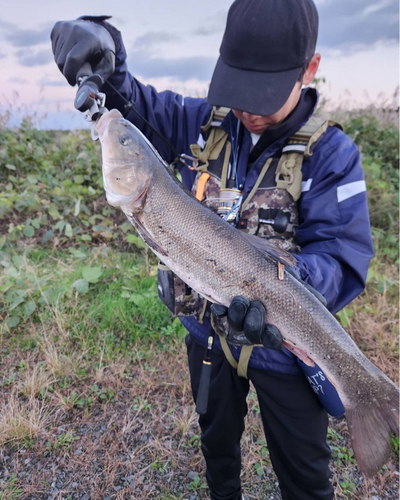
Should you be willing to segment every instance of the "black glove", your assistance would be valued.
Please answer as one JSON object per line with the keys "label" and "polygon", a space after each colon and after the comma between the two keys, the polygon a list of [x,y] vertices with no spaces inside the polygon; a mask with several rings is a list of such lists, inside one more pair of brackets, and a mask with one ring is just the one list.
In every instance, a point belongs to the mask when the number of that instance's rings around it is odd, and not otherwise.
{"label": "black glove", "polygon": [[261,344],[270,349],[280,349],[282,346],[282,337],[280,331],[274,326],[270,324],[265,324],[265,307],[260,301],[250,301],[242,296],[235,296],[232,301],[229,308],[214,303],[211,307],[211,313],[220,318],[226,316],[230,327],[236,332],[242,332],[248,341],[252,344]]}
{"label": "black glove", "polygon": [[66,78],[70,85],[74,86],[80,76],[90,76],[91,73],[96,73],[100,75],[105,82],[114,72],[115,68],[115,57],[116,45],[114,40],[109,31],[100,22],[109,18],[105,15],[100,17],[84,17],[86,18],[70,21],[60,21],[55,24],[52,30],[51,35],[52,49],[57,66]]}

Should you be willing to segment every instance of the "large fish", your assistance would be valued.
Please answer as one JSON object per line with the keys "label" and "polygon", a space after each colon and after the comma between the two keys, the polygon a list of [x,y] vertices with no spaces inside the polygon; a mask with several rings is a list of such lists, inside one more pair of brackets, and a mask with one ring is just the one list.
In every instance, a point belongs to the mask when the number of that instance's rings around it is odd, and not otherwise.
{"label": "large fish", "polygon": [[286,343],[319,365],[336,388],[344,405],[346,418],[356,459],[363,472],[370,476],[376,473],[389,457],[391,432],[399,434],[399,390],[387,376],[367,359],[333,316],[307,288],[287,271],[278,279],[277,267],[282,265],[266,244],[262,250],[243,233],[234,228],[195,199],[177,180],[168,166],[141,132],[115,109],[102,116],[96,127],[102,147],[104,185],[108,201],[112,206],[120,206],[146,243],[159,258],[186,283],[212,302],[228,306],[234,296],[241,295],[250,300],[259,300],[265,304],[267,312],[266,321],[279,328]]}

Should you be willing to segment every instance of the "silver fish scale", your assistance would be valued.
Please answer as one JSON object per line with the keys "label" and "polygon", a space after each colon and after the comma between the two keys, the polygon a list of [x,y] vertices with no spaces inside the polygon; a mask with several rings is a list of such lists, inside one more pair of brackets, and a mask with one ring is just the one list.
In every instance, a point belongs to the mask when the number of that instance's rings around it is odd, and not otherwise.
{"label": "silver fish scale", "polygon": [[[299,282],[286,271],[284,280],[278,280],[276,265],[268,261],[262,253],[250,244],[242,233],[228,224],[198,201],[179,184],[166,168],[157,167],[154,171],[143,210],[139,217],[141,223],[156,246],[153,250],[163,262],[185,282],[208,299],[228,306],[234,296],[241,295],[251,300],[260,300],[266,307],[267,312],[266,321],[278,327],[285,339],[294,343],[321,367],[336,387],[346,408],[363,404],[369,405],[377,397],[388,400],[393,389],[389,386],[386,394],[381,382],[392,382],[364,356],[353,341],[327,309]],[[134,218],[129,217],[135,226]]]}

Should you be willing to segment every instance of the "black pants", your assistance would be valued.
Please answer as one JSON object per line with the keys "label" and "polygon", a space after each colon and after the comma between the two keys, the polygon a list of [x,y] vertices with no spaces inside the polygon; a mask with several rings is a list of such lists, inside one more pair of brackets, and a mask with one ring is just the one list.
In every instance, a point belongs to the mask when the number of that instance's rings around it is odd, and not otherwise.
{"label": "black pants", "polygon": [[[329,481],[329,465],[330,451],[326,441],[328,417],[303,374],[293,375],[248,368],[248,377],[252,382],[257,393],[263,425],[272,464],[278,477],[283,500],[333,500],[333,488]],[[201,439],[203,452],[207,467],[206,476],[212,500],[241,500],[240,470],[241,466],[240,440],[244,429],[244,418],[247,413],[246,397],[249,390],[249,380],[239,377],[221,352],[214,350],[212,358],[212,370],[208,408],[207,413],[198,419],[202,432]],[[198,387],[205,348],[197,344],[189,334],[186,339],[193,397],[196,401]]]}

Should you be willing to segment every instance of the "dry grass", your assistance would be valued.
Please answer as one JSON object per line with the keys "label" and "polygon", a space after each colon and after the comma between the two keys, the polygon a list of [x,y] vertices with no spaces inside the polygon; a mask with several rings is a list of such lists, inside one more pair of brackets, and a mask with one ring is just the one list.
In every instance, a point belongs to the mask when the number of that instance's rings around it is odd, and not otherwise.
{"label": "dry grass", "polygon": [[[368,286],[365,292],[352,303],[349,308],[352,312],[351,320],[347,331],[370,360],[395,382],[399,384],[399,325],[398,292],[397,287],[392,286],[390,290],[384,290],[382,294],[377,291],[375,286]],[[398,281],[398,274],[396,266],[387,266],[384,274],[394,282]],[[389,292],[392,296],[388,297]]]}
{"label": "dry grass", "polygon": [[[32,398],[25,401],[12,394],[8,411],[14,417],[7,419],[7,438],[2,438],[2,446],[13,459],[7,463],[8,470],[29,478],[18,482],[23,491],[22,500],[40,500],[51,495],[55,498],[78,498],[89,492],[91,500],[103,500],[107,494],[112,498],[131,499],[183,500],[195,492],[199,500],[208,498],[207,490],[203,488],[205,467],[200,451],[199,430],[190,391],[188,371],[183,347],[178,347],[169,352],[154,352],[145,360],[136,358],[134,363],[125,362],[122,373],[113,365],[104,366],[101,382],[102,389],[113,388],[116,394],[115,400],[104,402],[95,398],[92,406],[81,408],[76,405],[77,398],[88,397],[98,374],[94,369],[86,381],[74,378],[71,386],[64,388],[55,382],[56,392],[46,395],[46,405]],[[242,443],[243,461],[242,481],[245,493],[251,498],[280,498],[276,478],[269,459],[255,393],[251,390],[249,400],[249,411]],[[376,477],[374,481],[357,484],[353,493],[347,490],[344,481],[349,473],[354,475],[356,470],[353,464],[344,462],[333,467],[337,499],[370,500],[376,495],[382,500],[393,500],[396,478],[393,465]],[[11,441],[22,443],[39,435],[46,426],[45,439],[34,439],[24,454],[19,456],[21,445],[10,452]],[[341,445],[348,445],[345,422],[341,422],[333,427],[344,436]],[[200,481],[196,487],[188,472],[199,474]],[[60,484],[58,493],[50,486],[55,482]],[[1,425],[3,437],[6,429],[4,416]],[[64,409],[51,417],[61,403]],[[21,424],[29,413],[29,424]],[[24,462],[28,456],[31,461],[27,466]],[[0,487],[2,479],[0,458]],[[4,396],[8,391],[0,388]]]}
{"label": "dry grass", "polygon": [[51,339],[49,333],[43,330],[39,339],[39,343],[44,359],[46,367],[55,378],[74,376],[79,367],[83,357],[84,357],[85,353],[66,354],[62,352],[65,346],[62,338],[58,343]]}
{"label": "dry grass", "polygon": [[46,404],[37,400],[32,397],[24,401],[18,398],[15,393],[11,393],[7,400],[0,406],[0,447],[10,442],[18,441],[30,440],[38,436],[40,432],[44,430],[49,425],[53,411],[48,408]]}
{"label": "dry grass", "polygon": [[[391,95],[380,93],[375,100],[371,99],[365,89],[361,100],[356,96],[352,95],[350,91],[346,90],[340,101],[335,100],[334,102],[324,97],[324,88],[322,88],[322,96],[320,106],[323,115],[341,122],[345,122],[352,118],[360,116],[372,116],[376,118],[381,125],[391,125],[398,126],[399,114],[399,87],[398,85]],[[326,92],[327,96],[330,93]]]}
{"label": "dry grass", "polygon": [[180,437],[180,443],[188,435],[189,431],[193,426],[198,418],[194,408],[184,408],[175,416],[174,421],[174,426],[176,431]]}
{"label": "dry grass", "polygon": [[[72,342],[59,333],[57,324],[44,330],[34,351],[13,349],[0,367],[0,375],[7,376],[6,383],[0,384],[0,399],[8,402],[1,407],[0,432],[0,492],[13,473],[20,478],[15,486],[24,490],[20,500],[40,500],[49,498],[78,499],[88,492],[91,500],[104,500],[105,496],[122,499],[183,500],[196,492],[198,500],[208,499],[208,493],[204,486],[205,463],[200,450],[199,429],[192,399],[184,346],[177,344],[164,351],[147,346],[145,355],[139,342],[135,351],[128,351],[113,359],[109,355],[104,341],[100,340],[95,356],[81,344],[79,352]],[[370,358],[392,378],[397,379],[397,311],[384,296],[371,287],[349,307],[352,313],[348,330]],[[269,458],[255,394],[252,390],[249,397],[249,411],[242,443],[242,485],[248,498],[280,498],[277,480]],[[365,481],[351,461],[335,461],[332,468],[337,500],[395,500],[398,481],[395,459],[372,481]],[[342,437],[340,442],[333,441],[333,445],[349,447],[349,440],[345,422],[332,422],[332,426]],[[5,472],[2,456],[10,456]],[[44,393],[46,404],[34,398]],[[196,486],[192,478],[196,472],[200,479]],[[83,366],[86,372],[84,378],[78,375]],[[17,398],[16,389],[28,399]],[[4,334],[5,346],[10,337]],[[58,492],[52,485],[59,482]]]}
{"label": "dry grass", "polygon": [[25,370],[23,375],[23,379],[19,385],[19,392],[23,395],[28,398],[33,398],[42,393],[52,384],[56,382],[56,378],[55,378],[48,372],[46,372],[42,365],[37,365],[33,366],[28,366]]}

